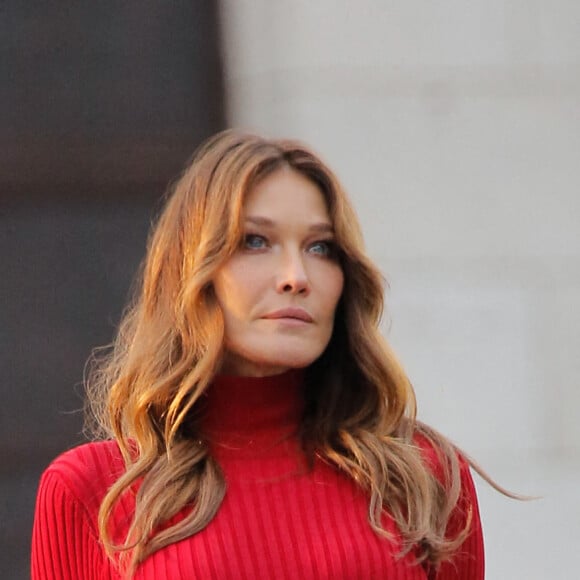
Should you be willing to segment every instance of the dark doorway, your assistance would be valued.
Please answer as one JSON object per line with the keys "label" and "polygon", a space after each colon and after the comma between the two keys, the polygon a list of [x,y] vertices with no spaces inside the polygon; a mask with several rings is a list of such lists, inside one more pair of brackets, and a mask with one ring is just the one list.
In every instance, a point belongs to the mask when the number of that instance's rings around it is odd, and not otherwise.
{"label": "dark doorway", "polygon": [[0,576],[7,580],[28,578],[30,534],[38,476],[55,455],[82,441],[83,367],[92,349],[111,340],[134,274],[143,255],[150,221],[169,182],[175,178],[201,139],[225,127],[217,2],[121,2],[84,0],[72,3],[18,2],[3,2],[0,8],[0,308],[0,370],[2,375],[0,510],[2,554]]}

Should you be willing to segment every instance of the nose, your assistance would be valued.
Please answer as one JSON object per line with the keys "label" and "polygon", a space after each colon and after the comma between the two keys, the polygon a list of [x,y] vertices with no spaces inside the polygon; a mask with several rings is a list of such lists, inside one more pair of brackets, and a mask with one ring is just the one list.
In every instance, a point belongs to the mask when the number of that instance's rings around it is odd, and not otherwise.
{"label": "nose", "polygon": [[300,252],[287,252],[281,259],[279,271],[277,277],[277,290],[280,293],[297,294],[308,294],[310,291],[310,283],[303,259],[303,257]]}

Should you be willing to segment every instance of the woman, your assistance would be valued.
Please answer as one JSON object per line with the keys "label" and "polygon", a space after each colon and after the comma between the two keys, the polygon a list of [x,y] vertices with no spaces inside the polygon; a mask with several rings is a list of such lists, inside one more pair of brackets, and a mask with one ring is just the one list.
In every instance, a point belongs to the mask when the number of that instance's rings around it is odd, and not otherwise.
{"label": "woman", "polygon": [[358,223],[346,196],[332,172],[304,145],[225,131],[202,145],[176,186],[152,234],[136,299],[123,320],[113,351],[97,365],[89,382],[89,402],[103,438],[60,455],[44,473],[39,489],[33,535],[32,578],[85,579],[130,578],[313,578],[482,579],[484,574],[482,534],[475,491],[467,463],[449,441],[415,419],[415,399],[411,385],[377,329],[384,301],[381,276],[364,252]]}

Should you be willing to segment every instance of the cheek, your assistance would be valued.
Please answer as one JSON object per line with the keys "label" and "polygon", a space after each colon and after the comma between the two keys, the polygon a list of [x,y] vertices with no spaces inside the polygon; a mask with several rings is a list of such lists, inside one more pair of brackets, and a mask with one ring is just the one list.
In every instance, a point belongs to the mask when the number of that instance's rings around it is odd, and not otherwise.
{"label": "cheek", "polygon": [[327,287],[327,294],[326,298],[329,309],[333,316],[343,291],[344,285],[344,276],[342,269],[336,268],[328,278]]}
{"label": "cheek", "polygon": [[328,265],[324,272],[321,271],[316,284],[318,291],[317,301],[319,305],[319,313],[324,319],[325,325],[332,326],[334,323],[334,316],[343,291],[344,281],[344,276],[342,270],[334,265]]}
{"label": "cheek", "polygon": [[258,302],[259,296],[259,290],[258,281],[251,268],[243,267],[239,264],[233,263],[221,271],[214,281],[214,287],[219,306],[222,310],[227,325],[242,322],[252,315]]}

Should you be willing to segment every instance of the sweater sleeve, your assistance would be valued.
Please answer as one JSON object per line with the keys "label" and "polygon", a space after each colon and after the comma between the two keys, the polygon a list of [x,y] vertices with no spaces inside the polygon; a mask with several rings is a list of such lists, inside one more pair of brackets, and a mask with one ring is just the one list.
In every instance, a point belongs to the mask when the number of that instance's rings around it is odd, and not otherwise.
{"label": "sweater sleeve", "polygon": [[451,517],[448,527],[448,534],[451,538],[464,528],[470,513],[471,513],[471,522],[469,534],[452,559],[441,564],[434,576],[435,580],[484,580],[484,552],[483,535],[475,487],[468,464],[460,457],[461,467],[461,495],[457,505]]}
{"label": "sweater sleeve", "polygon": [[103,580],[109,577],[103,564],[104,556],[94,531],[88,519],[86,508],[80,504],[70,491],[58,473],[49,469],[43,474],[38,491],[32,537],[31,570],[32,580]]}

